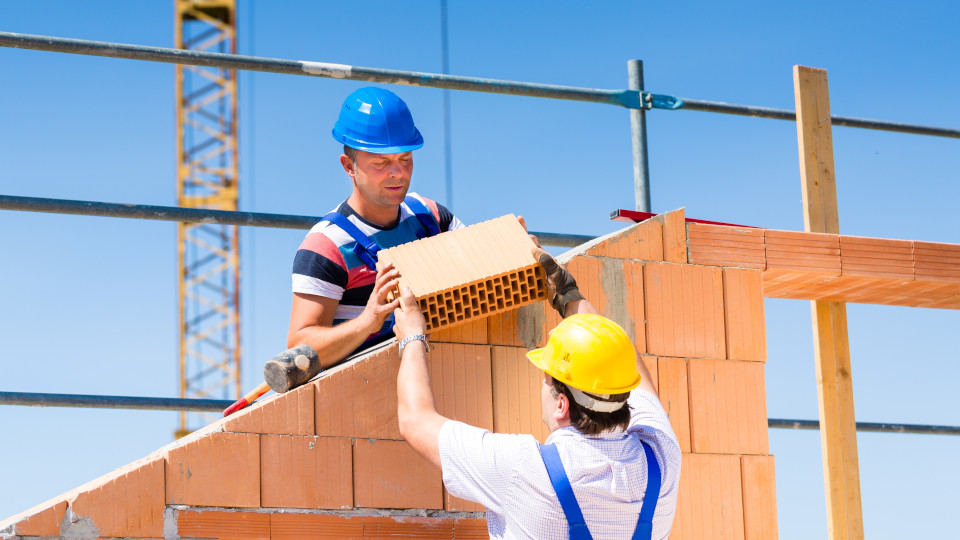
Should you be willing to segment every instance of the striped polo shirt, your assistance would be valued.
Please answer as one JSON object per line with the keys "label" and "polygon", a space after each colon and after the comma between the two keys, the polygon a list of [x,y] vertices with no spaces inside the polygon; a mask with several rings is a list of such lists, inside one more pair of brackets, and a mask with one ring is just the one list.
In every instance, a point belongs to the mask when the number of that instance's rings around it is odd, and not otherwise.
{"label": "striped polo shirt", "polygon": [[[308,233],[299,248],[293,264],[292,292],[321,296],[339,301],[334,317],[334,326],[356,317],[363,311],[374,287],[376,272],[366,266],[355,252],[357,243],[351,236],[335,224],[328,221],[319,221]],[[422,236],[429,236],[429,232],[405,202],[401,204],[398,223],[388,228],[380,227],[369,222],[362,217],[344,201],[334,210],[345,216],[383,250],[418,239],[418,233]],[[464,226],[447,208],[431,200],[414,193],[408,193],[425,204],[438,224],[441,232],[460,228]],[[380,330],[370,335],[357,350],[361,350],[391,337],[393,318],[391,314]]]}

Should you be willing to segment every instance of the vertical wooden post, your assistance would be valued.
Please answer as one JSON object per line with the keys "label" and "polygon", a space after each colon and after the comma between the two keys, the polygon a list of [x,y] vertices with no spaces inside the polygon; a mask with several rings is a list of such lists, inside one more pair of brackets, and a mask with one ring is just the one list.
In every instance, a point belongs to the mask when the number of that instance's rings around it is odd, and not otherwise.
{"label": "vertical wooden post", "polygon": [[[812,310],[815,356],[829,536],[831,540],[856,540],[864,538],[855,419],[845,302],[812,301]],[[805,231],[839,234],[831,119],[826,70],[794,65],[794,78]]]}

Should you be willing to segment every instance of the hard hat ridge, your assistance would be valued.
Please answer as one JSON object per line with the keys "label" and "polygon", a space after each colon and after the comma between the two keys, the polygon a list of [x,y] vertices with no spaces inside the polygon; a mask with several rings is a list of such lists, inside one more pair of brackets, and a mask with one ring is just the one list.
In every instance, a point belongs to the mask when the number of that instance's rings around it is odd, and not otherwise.
{"label": "hard hat ridge", "polygon": [[343,103],[339,116],[332,131],[333,139],[349,147],[373,153],[390,154],[412,151],[423,146],[423,138],[413,121],[412,115],[404,101],[391,91],[375,87],[365,87],[352,92]]}

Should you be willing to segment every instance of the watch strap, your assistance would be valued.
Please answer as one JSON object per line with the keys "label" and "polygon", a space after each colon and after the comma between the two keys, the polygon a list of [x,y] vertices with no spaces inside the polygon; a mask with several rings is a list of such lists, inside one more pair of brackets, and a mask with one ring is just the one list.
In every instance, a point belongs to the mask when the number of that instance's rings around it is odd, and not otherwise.
{"label": "watch strap", "polygon": [[413,341],[421,341],[424,343],[426,352],[429,353],[430,349],[429,343],[426,335],[422,334],[416,334],[404,338],[399,342],[398,349],[398,354],[402,359],[402,353],[405,346]]}

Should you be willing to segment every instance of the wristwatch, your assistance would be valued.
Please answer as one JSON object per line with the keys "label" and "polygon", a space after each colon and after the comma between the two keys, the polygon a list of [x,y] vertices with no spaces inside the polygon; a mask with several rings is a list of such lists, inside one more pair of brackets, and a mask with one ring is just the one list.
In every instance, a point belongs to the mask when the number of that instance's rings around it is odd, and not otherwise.
{"label": "wristwatch", "polygon": [[429,343],[426,336],[422,334],[415,334],[402,339],[399,343],[398,348],[398,354],[402,359],[402,354],[404,347],[408,344],[413,341],[418,340],[423,342],[425,346],[425,352],[428,353],[430,352],[430,348]]}

